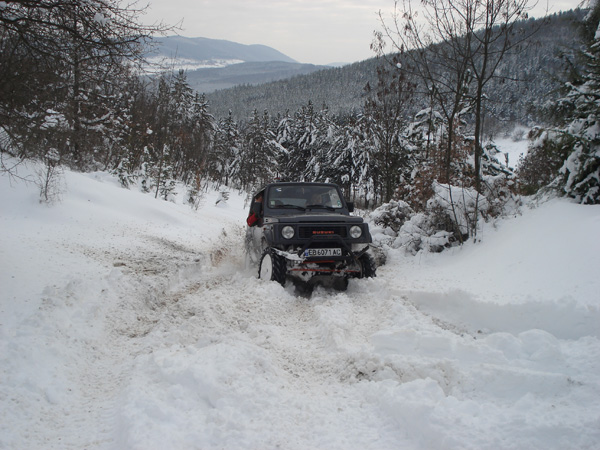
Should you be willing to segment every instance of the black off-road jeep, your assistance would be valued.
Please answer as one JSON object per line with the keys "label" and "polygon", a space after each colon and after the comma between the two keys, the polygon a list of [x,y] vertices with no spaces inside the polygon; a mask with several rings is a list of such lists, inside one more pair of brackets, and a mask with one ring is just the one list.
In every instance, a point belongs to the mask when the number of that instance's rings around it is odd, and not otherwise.
{"label": "black off-road jeep", "polygon": [[246,251],[251,262],[259,264],[259,278],[274,280],[285,286],[287,278],[310,287],[321,283],[343,291],[347,286],[349,278],[375,277],[376,268],[374,261],[368,251],[372,240],[368,226],[361,217],[350,216],[354,205],[345,201],[338,185],[327,183],[280,182],[267,185],[255,194],[251,205],[246,238]]}

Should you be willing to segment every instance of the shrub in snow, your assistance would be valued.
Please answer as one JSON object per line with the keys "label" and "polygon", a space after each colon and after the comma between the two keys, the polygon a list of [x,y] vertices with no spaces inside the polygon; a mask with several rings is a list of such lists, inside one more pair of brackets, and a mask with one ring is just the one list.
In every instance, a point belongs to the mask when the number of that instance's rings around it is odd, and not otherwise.
{"label": "shrub in snow", "polygon": [[122,187],[129,188],[133,183],[134,185],[138,177],[133,172],[131,163],[128,156],[124,156],[120,161],[118,165],[111,173],[117,177]]}
{"label": "shrub in snow", "polygon": [[[176,189],[176,182],[174,179],[165,177],[160,179],[160,183],[158,186],[158,192],[163,200],[168,201],[174,202],[177,194]],[[168,168],[169,172],[170,174],[170,168]],[[155,196],[157,199],[158,197],[156,194]]]}
{"label": "shrub in snow", "polygon": [[408,204],[402,201],[392,201],[378,208],[370,214],[370,221],[376,225],[375,233],[380,232],[375,237],[375,241],[389,246],[393,248],[404,248],[408,253],[415,254],[420,251],[439,252],[448,247],[464,241],[475,232],[478,217],[487,217],[490,206],[485,196],[477,193],[474,189],[463,188],[437,183],[433,183],[434,194],[427,202],[424,212],[415,213]]}
{"label": "shrub in snow", "polygon": [[567,195],[574,198],[578,202],[584,204],[600,204],[600,124],[595,114],[591,114],[586,119],[574,121],[569,128],[574,134],[575,141],[570,154],[565,161],[559,172],[559,176],[554,181],[552,186],[558,186]]}
{"label": "shrub in snow", "polygon": [[226,204],[229,199],[230,193],[226,191],[223,191],[219,192],[217,199],[215,203],[216,205],[221,204]]}
{"label": "shrub in snow", "polygon": [[202,188],[202,180],[199,174],[196,174],[191,184],[188,186],[186,196],[186,202],[192,209],[197,210],[201,206],[205,196],[204,190]]}
{"label": "shrub in snow", "polygon": [[432,214],[434,218],[434,225],[439,230],[452,232],[458,240],[463,241],[469,237],[476,229],[478,217],[486,217],[489,206],[487,199],[472,188],[467,188],[435,183],[434,186],[434,195],[428,202],[427,208]]}
{"label": "shrub in snow", "polygon": [[140,185],[140,190],[145,193],[149,193],[150,191],[147,179],[145,178],[141,180]]}
{"label": "shrub in snow", "polygon": [[521,202],[519,197],[516,193],[516,175],[513,170],[498,160],[497,155],[501,153],[492,143],[484,146],[481,162],[482,172],[481,194],[487,199],[486,209],[480,212],[492,217],[504,216],[508,213],[513,213],[519,206]]}
{"label": "shrub in snow", "polygon": [[519,126],[519,127],[514,128],[512,132],[510,134],[510,138],[511,138],[513,142],[517,142],[525,140],[527,137],[527,129]]}
{"label": "shrub in snow", "polygon": [[141,179],[140,184],[142,192],[153,192],[155,197],[174,202],[175,196],[177,195],[176,188],[177,184],[171,158],[170,150],[168,146],[164,145],[159,152],[151,152],[147,146],[144,151],[142,167],[140,177]]}
{"label": "shrub in snow", "polygon": [[560,145],[558,141],[558,132],[551,130],[545,130],[538,128],[533,128],[529,134],[530,142],[526,157],[521,157],[517,167],[517,171],[519,186],[519,191],[524,195],[533,195],[545,186],[552,182],[558,175],[559,171],[568,155],[568,146]]}
{"label": "shrub in snow", "polygon": [[40,192],[40,203],[44,202],[49,204],[59,200],[62,189],[62,177],[63,171],[60,162],[60,155],[58,150],[54,148],[50,148],[45,154],[42,160],[43,166],[36,171],[37,175],[37,182]]}
{"label": "shrub in snow", "polygon": [[388,228],[392,230],[396,233],[400,230],[403,225],[414,213],[411,207],[404,201],[396,201],[392,200],[376,209],[369,215],[370,220],[376,225],[384,228]]}
{"label": "shrub in snow", "polygon": [[0,159],[4,152],[12,156],[16,156],[13,154],[14,147],[15,147],[9,134],[4,127],[0,126]]}
{"label": "shrub in snow", "polygon": [[426,213],[419,213],[412,216],[409,221],[405,222],[400,230],[396,239],[391,246],[397,248],[403,247],[406,251],[414,255],[420,251],[435,252],[440,252],[445,248],[450,246],[454,240],[452,231],[436,230],[436,226],[440,225],[435,223],[439,221],[439,211],[430,211]]}
{"label": "shrub in snow", "polygon": [[547,130],[535,127],[529,134],[530,143],[527,152],[527,156],[521,158],[517,167],[517,171],[519,186],[519,192],[524,195],[533,195],[552,183],[560,174],[560,170],[568,156],[571,149],[574,143],[572,138],[559,132],[559,130]]}

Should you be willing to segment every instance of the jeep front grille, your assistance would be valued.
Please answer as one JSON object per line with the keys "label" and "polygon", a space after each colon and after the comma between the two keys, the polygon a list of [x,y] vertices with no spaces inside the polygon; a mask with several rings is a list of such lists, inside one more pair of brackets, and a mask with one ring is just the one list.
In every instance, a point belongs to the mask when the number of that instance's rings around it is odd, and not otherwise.
{"label": "jeep front grille", "polygon": [[308,239],[315,236],[326,236],[337,235],[343,238],[347,238],[347,228],[344,226],[299,226],[299,238],[304,239]]}

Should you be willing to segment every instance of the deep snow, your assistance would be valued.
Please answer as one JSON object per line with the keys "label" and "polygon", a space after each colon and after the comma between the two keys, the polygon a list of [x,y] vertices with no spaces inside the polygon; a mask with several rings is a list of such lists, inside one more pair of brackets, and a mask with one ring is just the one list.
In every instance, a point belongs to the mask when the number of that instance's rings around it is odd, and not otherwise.
{"label": "deep snow", "polygon": [[[404,255],[401,251],[388,249],[388,260],[374,279],[352,280],[346,293],[318,288],[310,298],[296,295],[294,289],[256,279],[255,269],[245,269],[242,248],[246,200],[233,191],[227,203],[215,205],[218,193],[208,193],[197,211],[176,201],[165,202],[134,190],[122,189],[109,175],[66,173],[62,201],[51,206],[39,203],[36,186],[0,175],[0,449],[86,448],[91,449],[283,448],[288,449],[591,449],[600,447],[600,208],[556,200],[522,211],[522,215],[485,228],[481,242],[439,254]],[[20,166],[20,175],[27,175],[33,168]]]}

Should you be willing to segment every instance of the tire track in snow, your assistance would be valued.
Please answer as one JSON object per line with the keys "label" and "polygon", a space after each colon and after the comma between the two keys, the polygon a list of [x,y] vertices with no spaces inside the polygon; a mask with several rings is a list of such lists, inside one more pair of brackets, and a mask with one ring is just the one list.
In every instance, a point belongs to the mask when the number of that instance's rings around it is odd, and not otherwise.
{"label": "tire track in snow", "polygon": [[[314,436],[344,436],[346,447],[394,448],[406,441],[406,424],[413,423],[404,411],[416,406],[445,413],[438,405],[448,398],[462,406],[505,408],[533,393],[544,411],[577,411],[580,406],[568,404],[570,391],[593,392],[595,377],[572,370],[560,350],[566,346],[577,346],[582,361],[586,362],[594,342],[566,342],[533,327],[536,310],[491,306],[456,291],[447,295],[428,292],[403,291],[391,283],[392,273],[384,268],[375,280],[353,280],[345,294],[318,288],[309,299],[295,295],[294,289],[256,279],[256,269],[243,270],[242,227],[228,226],[211,246],[182,245],[165,239],[149,237],[149,245],[119,253],[93,255],[115,268],[100,284],[61,287],[48,292],[46,309],[38,313],[57,321],[55,333],[64,334],[74,351],[69,360],[64,392],[44,392],[53,406],[31,415],[33,421],[44,421],[53,430],[37,447],[88,448],[152,447],[154,438],[191,435],[183,447],[224,447],[245,442],[256,448],[285,448],[327,447]],[[88,335],[69,335],[69,321],[79,321],[99,328]],[[562,310],[546,304],[542,323],[551,323]],[[252,433],[247,422],[272,430],[265,438]],[[575,337],[590,336],[588,322],[583,322]],[[457,425],[456,436],[468,436],[473,429]],[[578,320],[577,309],[566,309],[569,320]],[[485,329],[478,320],[489,320],[497,329]],[[528,319],[515,324],[511,319],[517,312]],[[69,401],[67,389],[72,389],[80,398]],[[80,304],[68,317],[60,317],[68,309]],[[59,446],[62,434],[73,440]],[[49,323],[35,318],[30,326]],[[87,310],[86,303],[99,305]],[[70,301],[67,309],[59,302]],[[409,398],[408,403],[394,389]],[[567,423],[575,427],[576,418]]]}
{"label": "tire track in snow", "polygon": [[[425,309],[412,294],[388,288],[386,276],[369,280],[352,280],[346,293],[317,288],[309,299],[295,294],[294,288],[256,279],[256,268],[244,270],[241,227],[224,229],[219,240],[208,248],[194,250],[162,240],[154,240],[157,250],[135,255],[133,259],[119,258],[122,264],[116,268],[111,294],[119,299],[107,315],[114,352],[98,356],[101,360],[89,369],[98,373],[87,397],[96,407],[84,421],[108,419],[112,424],[96,441],[99,447],[122,444],[143,432],[138,424],[150,421],[160,430],[166,419],[153,417],[151,412],[164,409],[171,414],[185,414],[205,428],[196,438],[213,438],[226,445],[229,438],[221,435],[228,427],[261,447],[273,447],[290,442],[276,441],[276,436],[290,436],[292,449],[319,445],[303,434],[305,426],[317,430],[327,422],[329,429],[320,434],[347,435],[350,443],[390,448],[403,438],[397,420],[384,415],[378,392],[379,381],[402,383],[434,381],[445,394],[468,399],[474,390],[479,398],[495,397],[503,382],[494,374],[501,373],[532,390],[537,384],[543,389],[563,388],[568,378],[502,363],[495,366],[481,353],[489,350],[489,343],[479,342],[453,317]],[[274,431],[266,442],[249,435],[244,423],[249,418],[258,426],[271,426]],[[190,398],[187,410],[171,411],[180,398]],[[235,403],[234,416],[223,405]],[[472,363],[453,361],[453,357],[472,359]],[[260,405],[248,412],[246,404]],[[148,442],[140,438],[138,448]],[[473,377],[476,372],[485,383]],[[245,418],[235,417],[245,411]],[[146,392],[144,399],[137,392]]]}
{"label": "tire track in snow", "polygon": [[[129,376],[133,379],[172,379],[171,370],[165,364],[183,349],[193,355],[210,352],[211,348],[224,347],[224,352],[247,347],[250,364],[264,367],[258,370],[266,378],[255,380],[257,391],[270,391],[275,385],[280,399],[261,396],[257,401],[265,403],[262,411],[256,413],[254,420],[274,421],[276,427],[291,429],[300,437],[307,421],[317,428],[333,421],[334,435],[351,435],[349,442],[363,442],[365,446],[382,439],[397,442],[400,437],[376,405],[365,401],[355,388],[355,377],[347,375],[349,355],[369,346],[370,336],[389,318],[390,298],[367,295],[368,301],[363,298],[373,286],[382,289],[375,280],[361,280],[351,284],[348,292],[342,293],[318,288],[310,298],[297,296],[292,285],[284,288],[277,284],[256,279],[256,269],[243,269],[244,254],[239,250],[239,242],[243,242],[240,228],[224,231],[218,245],[204,253],[200,271],[149,303],[144,314],[138,314],[143,324],[143,333],[129,333],[130,340],[138,342],[139,364]],[[186,361],[177,379],[197,379],[199,367]],[[206,413],[209,418],[220,415],[219,408],[215,407]],[[126,396],[135,398],[136,385],[133,381]],[[230,371],[226,360],[213,361],[213,365],[225,364],[223,372]],[[303,448],[311,443],[302,438],[299,445],[291,448]],[[196,405],[215,403],[208,397]],[[147,409],[125,414],[147,414]],[[128,402],[127,410],[131,409],[138,400]],[[241,367],[239,377],[251,369]],[[235,360],[238,349],[229,357]],[[371,286],[356,287],[370,282]],[[239,408],[243,409],[243,396]]]}
{"label": "tire track in snow", "polygon": [[[21,324],[19,334],[26,340],[30,334],[38,334],[37,329],[43,329],[40,345],[33,355],[25,354],[12,364],[34,364],[48,371],[46,376],[51,382],[31,386],[27,380],[15,380],[12,385],[23,386],[23,390],[38,390],[47,402],[28,404],[29,395],[7,394],[6,400],[22,398],[15,405],[15,417],[27,417],[26,422],[43,424],[44,432],[30,433],[30,443],[38,448],[116,448],[120,433],[122,392],[135,374],[135,358],[152,351],[153,342],[145,339],[170,315],[177,315],[177,302],[179,298],[198,289],[192,284],[201,278],[204,268],[222,260],[227,252],[221,244],[208,249],[183,246],[165,239],[148,236],[146,245],[135,244],[125,249],[112,248],[100,250],[79,245],[74,246],[73,250],[102,263],[110,272],[104,277],[73,278],[68,284],[46,287],[40,309]],[[15,336],[11,345],[16,352],[20,344],[20,336]],[[234,228],[231,232],[235,236],[239,231]],[[226,231],[221,236],[227,240]]]}

